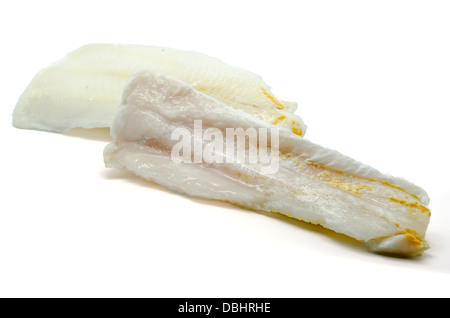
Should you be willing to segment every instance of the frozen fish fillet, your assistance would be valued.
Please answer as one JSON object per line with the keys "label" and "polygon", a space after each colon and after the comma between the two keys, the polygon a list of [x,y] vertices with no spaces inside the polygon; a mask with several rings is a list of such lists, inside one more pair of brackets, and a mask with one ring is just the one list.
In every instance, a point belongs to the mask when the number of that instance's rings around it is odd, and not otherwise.
{"label": "frozen fish fillet", "polygon": [[[147,180],[151,180],[175,191],[192,196],[226,201],[250,209],[281,213],[293,218],[321,225],[333,231],[347,235],[365,243],[371,251],[411,256],[419,255],[428,247],[425,236],[431,213],[427,206],[430,200],[424,190],[405,180],[380,173],[379,171],[332,150],[322,147],[292,133],[289,129],[275,126],[217,100],[168,75],[152,72],[141,72],[132,76],[125,89],[122,101],[111,129],[114,142],[105,147],[104,156],[106,166],[126,170]],[[279,169],[274,173],[267,173],[268,163],[228,162],[223,158],[222,162],[181,163],[173,160],[172,151],[179,142],[171,134],[176,128],[183,128],[195,142],[199,142],[195,132],[195,121],[202,123],[202,133],[213,127],[226,134],[227,128],[256,128],[261,134],[260,128],[279,128]],[[228,141],[225,137],[222,141],[221,148],[226,150]],[[226,152],[219,152],[219,156],[229,156]],[[202,140],[202,148],[209,144]]]}
{"label": "frozen fish fillet", "polygon": [[261,119],[288,129],[298,135],[303,135],[306,127],[301,118],[293,113],[297,107],[296,103],[279,100],[273,95],[269,86],[256,74],[227,64],[217,59],[200,53],[153,46],[98,44],[92,44],[80,48],[37,74],[20,97],[13,113],[13,125],[18,128],[33,129],[57,132],[63,132],[76,127],[90,128],[101,127],[110,127],[117,107],[120,103],[124,86],[130,75],[141,70],[147,69],[168,74],[191,85],[195,89],[236,109],[240,109]]}

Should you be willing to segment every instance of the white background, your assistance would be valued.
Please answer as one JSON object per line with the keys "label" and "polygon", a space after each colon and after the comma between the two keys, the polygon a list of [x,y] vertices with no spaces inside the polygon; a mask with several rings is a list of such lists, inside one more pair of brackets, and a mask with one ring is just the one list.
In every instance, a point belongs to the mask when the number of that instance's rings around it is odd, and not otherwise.
{"label": "white background", "polygon": [[[450,270],[449,108],[450,104],[450,3],[446,1],[105,1],[41,1],[4,1],[0,4],[1,60],[1,127],[0,272],[0,296],[7,297],[433,297],[449,296]],[[11,125],[11,114],[18,97],[37,71],[82,45],[94,42],[159,45],[202,52],[261,75],[281,99],[298,101],[298,113],[308,125],[307,138],[360,160],[390,174],[406,178],[426,189],[431,197],[432,218],[427,235],[431,248],[419,259],[401,259],[371,254],[352,240],[317,227],[268,214],[251,212],[229,205],[184,197],[122,172],[104,168],[102,150],[110,139],[107,132],[75,130],[65,135],[15,129]]]}

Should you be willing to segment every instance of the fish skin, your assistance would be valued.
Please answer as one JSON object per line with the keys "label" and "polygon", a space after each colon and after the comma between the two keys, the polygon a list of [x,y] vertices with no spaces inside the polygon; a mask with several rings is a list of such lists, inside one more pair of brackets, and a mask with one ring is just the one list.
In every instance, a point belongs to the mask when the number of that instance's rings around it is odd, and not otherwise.
{"label": "fish skin", "polygon": [[56,132],[63,132],[76,127],[91,128],[111,126],[117,107],[120,104],[123,88],[131,74],[146,69],[166,73],[185,82],[205,94],[223,102],[234,108],[242,110],[264,120],[289,129],[297,135],[304,135],[306,127],[301,118],[293,112],[298,108],[296,103],[279,100],[272,94],[269,86],[256,74],[227,64],[217,59],[200,53],[153,46],[102,44],[89,44],[70,53],[65,57],[39,72],[32,80],[20,97],[13,112],[13,125],[18,128],[42,130]]}
{"label": "fish skin", "polygon": [[[425,191],[408,181],[383,174],[377,170],[334,151],[315,144],[304,138],[294,135],[287,129],[275,126],[229,106],[194,89],[187,84],[165,74],[146,71],[133,75],[125,88],[122,101],[111,129],[113,140],[104,150],[105,166],[125,170],[147,180],[151,180],[177,192],[197,197],[227,201],[248,209],[280,213],[296,219],[321,225],[329,229],[352,237],[362,242],[373,252],[412,256],[421,255],[428,247],[425,237],[431,213],[427,207],[429,199]],[[171,158],[171,149],[178,141],[171,139],[171,132],[178,127],[183,127],[193,132],[193,120],[201,119],[204,127],[215,127],[224,131],[228,128],[279,128],[280,169],[274,174],[267,174],[263,164],[238,163],[175,163]]]}

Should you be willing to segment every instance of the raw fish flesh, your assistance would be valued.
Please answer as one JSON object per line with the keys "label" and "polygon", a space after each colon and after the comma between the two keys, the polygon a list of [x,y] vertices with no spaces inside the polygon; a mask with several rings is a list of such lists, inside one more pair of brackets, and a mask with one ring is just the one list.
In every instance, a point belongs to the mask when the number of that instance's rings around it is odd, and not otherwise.
{"label": "raw fish flesh", "polygon": [[[145,179],[153,181],[175,191],[192,196],[227,201],[249,209],[280,213],[293,218],[320,225],[334,231],[354,238],[364,243],[373,252],[417,256],[428,248],[425,236],[431,213],[427,206],[430,200],[424,190],[405,180],[383,174],[377,170],[332,150],[320,146],[292,133],[290,129],[277,126],[237,109],[169,75],[151,71],[144,71],[133,75],[126,86],[121,103],[111,129],[114,142],[105,147],[104,156],[106,166],[125,170]],[[211,128],[219,129],[225,135],[228,128],[256,129],[261,134],[260,128],[271,129],[271,136],[276,136],[274,128],[278,128],[278,171],[269,171],[269,163],[252,163],[239,161],[227,162],[228,152],[214,152],[221,161],[190,163],[173,160],[173,150],[180,142],[171,135],[178,128],[183,128],[194,145],[199,142],[195,121],[201,121],[203,135]],[[218,139],[221,143],[219,149],[227,149],[231,141],[227,139]],[[208,146],[208,142],[201,139],[202,150]],[[246,149],[250,150],[251,142],[250,138]],[[261,147],[263,142],[259,141],[256,147]]]}
{"label": "raw fish flesh", "polygon": [[303,135],[306,127],[301,118],[293,113],[297,107],[296,103],[279,100],[273,95],[269,86],[257,75],[242,69],[226,64],[219,60],[200,53],[152,46],[100,44],[92,44],[80,48],[59,61],[39,72],[33,79],[20,97],[13,114],[13,125],[18,128],[33,129],[56,132],[63,132],[76,127],[90,128],[101,127],[110,127],[121,98],[124,86],[131,74],[146,69],[166,73],[189,84],[195,89],[232,107],[246,112],[266,121],[286,128],[298,135]]}

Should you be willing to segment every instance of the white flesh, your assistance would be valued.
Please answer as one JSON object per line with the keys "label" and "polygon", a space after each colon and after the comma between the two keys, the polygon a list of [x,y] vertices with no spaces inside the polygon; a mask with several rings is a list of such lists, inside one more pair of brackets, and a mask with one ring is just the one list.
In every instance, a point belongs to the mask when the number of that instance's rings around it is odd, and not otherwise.
{"label": "white flesh", "polygon": [[151,180],[175,191],[192,196],[222,200],[250,209],[281,213],[296,219],[319,224],[336,232],[345,234],[363,242],[373,251],[411,256],[419,255],[428,247],[424,237],[429,222],[428,197],[424,190],[404,180],[385,175],[374,169],[332,150],[322,147],[293,134],[286,128],[279,128],[280,167],[277,173],[267,175],[264,164],[234,163],[175,163],[171,158],[171,150],[178,140],[171,140],[172,130],[181,127],[187,129],[194,135],[194,120],[202,120],[203,130],[212,127],[219,128],[225,134],[226,128],[274,128],[275,126],[229,106],[194,89],[189,85],[170,76],[153,72],[140,72],[132,77],[124,92],[123,98],[111,130],[114,142],[108,145],[104,152],[106,166],[126,170],[147,180]]}
{"label": "white flesh", "polygon": [[19,128],[34,129],[57,132],[63,132],[76,127],[90,128],[101,127],[110,127],[121,98],[124,86],[131,74],[146,69],[166,73],[189,84],[196,89],[236,109],[242,110],[266,121],[287,128],[297,135],[303,135],[307,128],[299,117],[293,113],[297,107],[296,103],[280,101],[272,94],[270,88],[258,75],[227,64],[219,60],[200,53],[152,46],[100,44],[92,44],[80,48],[37,74],[20,97],[13,114],[13,125]]}

